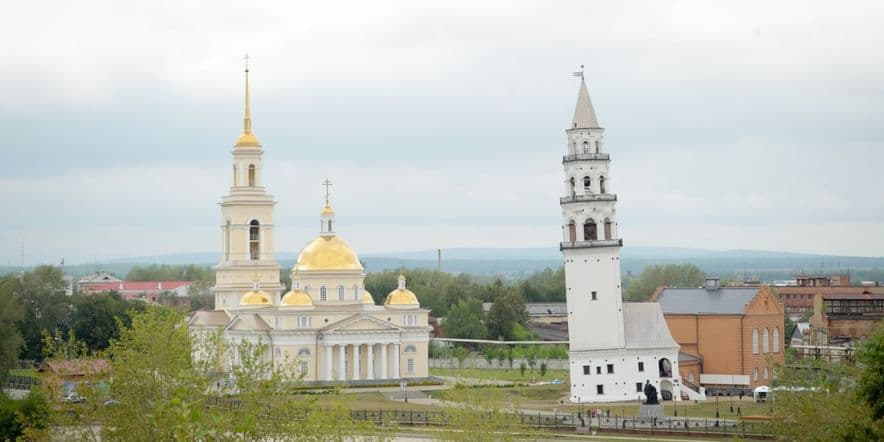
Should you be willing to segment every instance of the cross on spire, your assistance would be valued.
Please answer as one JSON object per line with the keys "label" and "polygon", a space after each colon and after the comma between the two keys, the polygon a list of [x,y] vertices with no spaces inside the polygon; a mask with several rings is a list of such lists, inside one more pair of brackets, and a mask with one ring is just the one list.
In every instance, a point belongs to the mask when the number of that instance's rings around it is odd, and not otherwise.
{"label": "cross on spire", "polygon": [[584,66],[582,63],[580,66],[580,71],[578,72],[573,72],[572,76],[579,77],[582,79],[584,78]]}
{"label": "cross on spire", "polygon": [[249,68],[249,63],[250,57],[247,52],[243,57],[245,69],[246,73],[247,72]]}
{"label": "cross on spire", "polygon": [[325,203],[327,207],[329,204],[330,190],[330,186],[334,185],[331,182],[328,178],[321,184],[326,187],[325,192]]}

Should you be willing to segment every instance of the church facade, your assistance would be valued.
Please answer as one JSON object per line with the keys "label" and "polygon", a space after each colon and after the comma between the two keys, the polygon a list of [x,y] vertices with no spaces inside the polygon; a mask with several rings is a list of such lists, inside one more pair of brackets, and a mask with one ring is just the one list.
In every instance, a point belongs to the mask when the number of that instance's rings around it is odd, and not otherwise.
{"label": "church facade", "polygon": [[222,360],[227,368],[240,364],[239,343],[262,344],[264,361],[276,366],[287,365],[300,372],[305,382],[379,382],[428,377],[428,310],[421,309],[416,295],[407,288],[405,274],[400,274],[397,288],[388,294],[382,305],[377,305],[373,296],[364,287],[365,271],[355,251],[336,232],[335,215],[326,190],[326,201],[319,214],[321,227],[318,236],[303,247],[291,272],[292,285],[287,293],[280,280],[281,268],[274,256],[273,227],[273,210],[276,203],[263,186],[262,173],[262,146],[251,129],[248,76],[246,68],[244,129],[233,148],[232,186],[221,202],[221,258],[216,267],[215,310],[196,312],[188,323],[193,334],[218,333],[227,344]]}
{"label": "church facade", "polygon": [[644,399],[644,386],[648,382],[658,390],[663,400],[681,400],[678,366],[679,345],[672,338],[658,303],[626,303],[622,301],[619,251],[623,243],[619,233],[616,209],[617,198],[610,174],[610,156],[605,149],[604,130],[599,124],[581,71],[581,81],[573,120],[566,132],[568,144],[562,162],[564,170],[564,196],[560,198],[563,237],[560,246],[564,263],[568,317],[571,400],[575,402],[607,402]]}

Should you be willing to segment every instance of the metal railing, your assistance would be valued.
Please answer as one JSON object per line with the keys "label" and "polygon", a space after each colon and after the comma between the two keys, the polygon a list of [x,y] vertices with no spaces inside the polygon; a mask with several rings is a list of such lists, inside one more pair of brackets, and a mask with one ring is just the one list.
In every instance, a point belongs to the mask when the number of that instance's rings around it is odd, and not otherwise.
{"label": "metal railing", "polygon": [[563,204],[578,202],[599,201],[617,201],[617,194],[602,193],[600,194],[584,194],[562,197],[560,199],[560,203]]}
{"label": "metal railing", "polygon": [[580,154],[572,154],[563,156],[563,163],[574,161],[587,160],[609,160],[611,156],[607,153],[582,153]]}
{"label": "metal railing", "polygon": [[616,246],[622,246],[622,239],[611,239],[609,240],[594,240],[584,241],[562,242],[560,244],[560,250],[580,248],[605,247]]}

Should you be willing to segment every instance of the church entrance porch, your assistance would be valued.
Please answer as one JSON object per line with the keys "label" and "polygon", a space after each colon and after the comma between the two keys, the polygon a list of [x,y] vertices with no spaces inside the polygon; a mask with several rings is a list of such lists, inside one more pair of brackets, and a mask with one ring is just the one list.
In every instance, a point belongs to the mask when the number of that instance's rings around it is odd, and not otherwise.
{"label": "church entrance porch", "polygon": [[350,381],[398,379],[401,377],[400,370],[400,344],[396,343],[364,344],[360,343],[343,344],[330,344],[323,346],[324,357],[319,369],[321,374],[320,379],[327,382],[339,382]]}

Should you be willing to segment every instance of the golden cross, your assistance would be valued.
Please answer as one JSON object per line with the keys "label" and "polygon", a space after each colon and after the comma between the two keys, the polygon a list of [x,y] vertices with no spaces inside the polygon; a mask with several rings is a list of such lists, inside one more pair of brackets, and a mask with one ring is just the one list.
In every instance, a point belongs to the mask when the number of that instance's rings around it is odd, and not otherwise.
{"label": "golden cross", "polygon": [[326,187],[325,197],[325,201],[326,205],[330,205],[329,204],[330,186],[332,186],[332,182],[328,179],[327,179],[321,184]]}

